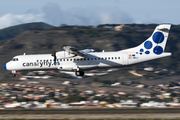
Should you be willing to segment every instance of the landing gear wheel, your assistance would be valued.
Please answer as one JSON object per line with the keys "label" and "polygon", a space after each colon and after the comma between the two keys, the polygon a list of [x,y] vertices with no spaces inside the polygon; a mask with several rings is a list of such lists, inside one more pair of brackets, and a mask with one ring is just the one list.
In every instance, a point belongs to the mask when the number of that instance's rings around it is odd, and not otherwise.
{"label": "landing gear wheel", "polygon": [[83,76],[84,75],[84,71],[77,71],[75,72],[76,76]]}
{"label": "landing gear wheel", "polygon": [[13,77],[16,77],[16,74],[13,74]]}
{"label": "landing gear wheel", "polygon": [[16,77],[16,71],[12,71],[12,72],[13,75],[11,76]]}

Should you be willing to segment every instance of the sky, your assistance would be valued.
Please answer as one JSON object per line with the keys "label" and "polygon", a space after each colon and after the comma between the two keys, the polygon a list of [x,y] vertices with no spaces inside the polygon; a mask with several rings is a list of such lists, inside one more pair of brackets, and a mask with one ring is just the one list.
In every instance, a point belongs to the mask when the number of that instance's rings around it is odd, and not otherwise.
{"label": "sky", "polygon": [[148,24],[157,23],[155,24],[169,23],[177,25],[180,24],[180,17],[179,13],[180,9],[180,0],[0,0],[0,29],[16,25],[25,23],[38,22],[44,22],[51,25],[56,26],[60,26],[61,24],[72,25],[87,25],[96,26],[100,24],[133,24],[131,23],[140,24]]}

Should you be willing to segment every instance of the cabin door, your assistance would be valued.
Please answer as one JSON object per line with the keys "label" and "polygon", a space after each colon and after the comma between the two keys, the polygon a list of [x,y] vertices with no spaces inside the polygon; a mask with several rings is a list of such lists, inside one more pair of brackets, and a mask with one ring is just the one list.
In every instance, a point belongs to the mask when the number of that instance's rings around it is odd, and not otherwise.
{"label": "cabin door", "polygon": [[129,54],[125,53],[123,55],[123,65],[128,65],[128,55]]}

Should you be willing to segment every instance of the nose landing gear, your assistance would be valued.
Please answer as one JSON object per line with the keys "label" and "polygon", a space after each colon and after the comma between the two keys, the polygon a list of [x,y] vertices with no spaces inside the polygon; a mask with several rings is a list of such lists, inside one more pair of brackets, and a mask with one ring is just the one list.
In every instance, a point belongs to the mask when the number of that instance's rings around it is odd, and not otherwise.
{"label": "nose landing gear", "polygon": [[11,75],[14,77],[16,77],[16,74]]}
{"label": "nose landing gear", "polygon": [[12,72],[13,75],[11,76],[16,77],[16,71],[12,71]]}

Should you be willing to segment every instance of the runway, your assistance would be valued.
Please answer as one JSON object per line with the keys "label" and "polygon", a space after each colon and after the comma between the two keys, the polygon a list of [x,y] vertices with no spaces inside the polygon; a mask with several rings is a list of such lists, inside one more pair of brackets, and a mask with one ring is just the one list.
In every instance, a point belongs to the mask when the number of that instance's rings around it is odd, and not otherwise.
{"label": "runway", "polygon": [[148,108],[141,109],[143,108],[137,109],[138,108],[131,109],[133,108],[129,108],[127,109],[17,109],[11,110],[13,109],[0,110],[0,114],[143,114],[141,113],[145,114],[148,113],[146,114],[159,113],[180,113],[180,108],[164,108],[158,109],[153,108],[147,109]]}
{"label": "runway", "polygon": [[137,120],[141,119],[146,120],[151,120],[156,119],[154,120],[171,119],[180,119],[180,114],[176,113],[165,114],[161,113],[162,114],[158,113],[154,114],[19,114],[21,115],[16,114],[4,115],[6,114],[0,115],[0,118],[4,120],[4,119],[8,119],[15,120],[20,119],[27,120],[25,119],[32,120],[32,119],[39,120],[41,119],[46,120],[56,120],[54,119],[63,120],[98,120],[96,119],[103,120],[116,120],[120,119],[123,120]]}

